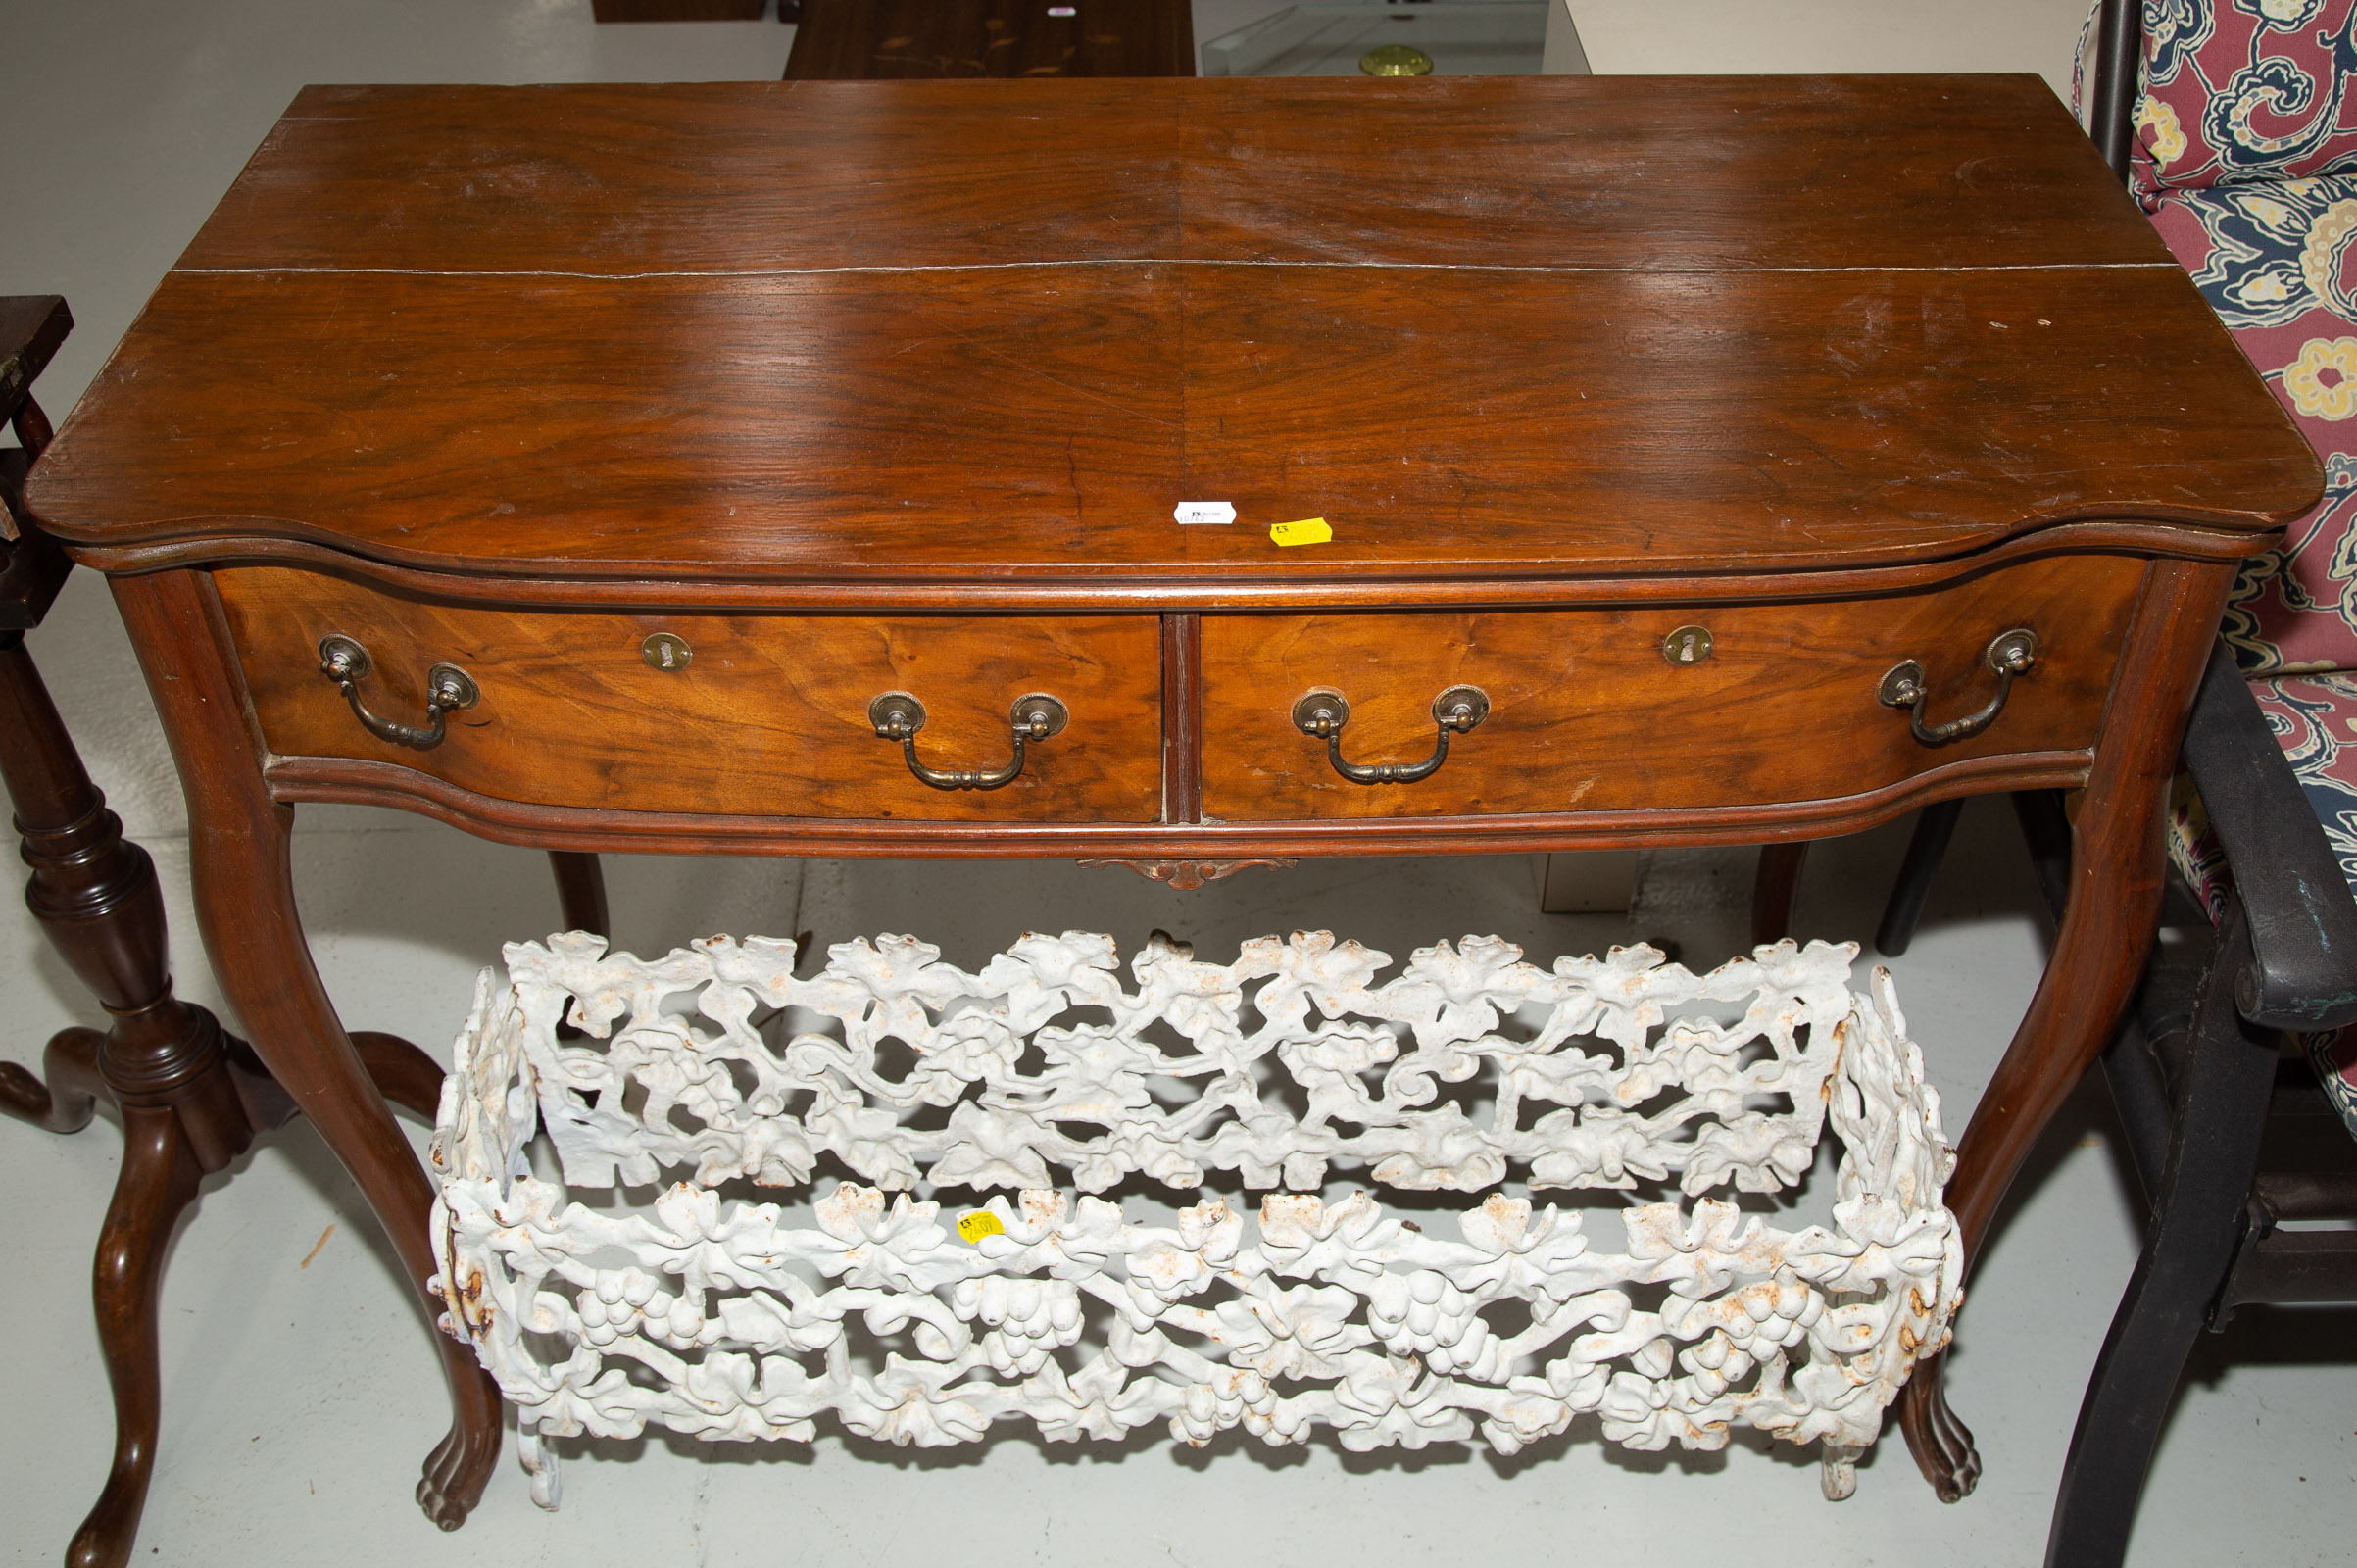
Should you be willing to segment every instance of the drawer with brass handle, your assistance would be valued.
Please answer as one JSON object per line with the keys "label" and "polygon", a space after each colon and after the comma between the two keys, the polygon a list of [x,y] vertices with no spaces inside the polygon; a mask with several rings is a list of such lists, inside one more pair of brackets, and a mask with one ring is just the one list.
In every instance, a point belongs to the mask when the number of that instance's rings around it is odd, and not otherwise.
{"label": "drawer with brass handle", "polygon": [[1233,821],[1650,809],[1803,802],[1868,793],[1968,757],[2084,752],[2095,744],[2111,674],[2145,564],[2130,558],[2084,557],[2038,560],[1925,591],[1844,601],[1473,612],[1205,616],[1203,623],[1203,808],[1207,820]]}
{"label": "drawer with brass handle", "polygon": [[964,617],[529,611],[422,601],[323,574],[256,565],[214,573],[267,747],[273,755],[392,762],[494,799],[536,805],[707,814],[872,819],[1152,822],[1161,810],[1160,642],[1156,617],[1112,615]]}

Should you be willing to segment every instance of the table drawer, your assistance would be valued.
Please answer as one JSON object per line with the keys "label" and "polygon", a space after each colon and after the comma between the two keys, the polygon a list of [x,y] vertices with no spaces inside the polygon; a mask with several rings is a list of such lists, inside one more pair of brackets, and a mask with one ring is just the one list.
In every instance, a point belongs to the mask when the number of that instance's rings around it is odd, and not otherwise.
{"label": "table drawer", "polygon": [[[1223,821],[1671,808],[1820,800],[1865,793],[1963,757],[2082,750],[2094,745],[2114,662],[2143,572],[2143,562],[2111,556],[2037,561],[1924,593],[1838,602],[1534,612],[1205,616],[1203,633],[1203,805],[1206,817]],[[1492,706],[1477,729],[1453,737],[1443,766],[1415,783],[1352,783],[1332,767],[1325,744],[1295,727],[1293,708],[1311,689],[1338,691],[1350,705],[1341,750],[1351,764],[1419,762],[1436,749],[1435,697],[1459,684],[1479,688]],[[1921,663],[1930,688],[1929,724],[1973,712],[1994,696],[1999,679],[1983,658],[1992,639],[2017,627],[2037,635],[2036,661],[1985,731],[1949,745],[1928,747],[1911,735],[1908,714],[1877,701],[1885,673],[1906,659]],[[1664,656],[1665,639],[1686,626],[1708,629],[1709,656],[1682,665]]]}
{"label": "table drawer", "polygon": [[[954,820],[1146,822],[1160,814],[1160,632],[1154,616],[958,617],[753,614],[698,615],[508,610],[422,602],[311,571],[242,566],[215,573],[266,744],[273,754],[395,762],[498,800],[556,806],[740,815]],[[911,775],[900,745],[879,737],[867,714],[872,699],[894,690],[915,695],[926,710],[915,751],[933,769],[995,770],[1011,759],[1010,708],[1027,693],[1053,695],[1070,713],[1062,732],[1028,746],[1020,774],[997,790],[936,790]],[[448,715],[444,739],[422,751],[371,735],[321,667],[320,640],[334,633],[366,648],[370,669],[354,686],[363,704],[388,721],[422,725],[429,667],[448,662],[473,680],[480,700]],[[688,650],[669,671],[651,664],[644,645],[667,632]]]}

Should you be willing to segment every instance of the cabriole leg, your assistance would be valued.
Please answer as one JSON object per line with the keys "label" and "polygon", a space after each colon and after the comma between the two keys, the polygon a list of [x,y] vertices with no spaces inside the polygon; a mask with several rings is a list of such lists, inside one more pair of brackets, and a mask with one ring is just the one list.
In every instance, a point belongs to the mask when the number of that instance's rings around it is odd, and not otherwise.
{"label": "cabriole leg", "polygon": [[78,1131],[90,1121],[96,1097],[105,1091],[97,1066],[97,1053],[106,1036],[92,1029],[70,1027],[53,1036],[44,1052],[43,1076],[38,1079],[15,1062],[0,1061],[0,1112],[62,1135]]}
{"label": "cabriole leg", "polygon": [[[197,914],[218,979],[242,1017],[263,1063],[355,1177],[432,1315],[428,1282],[436,1269],[426,1224],[433,1189],[320,985],[296,909],[289,858],[292,811],[271,800],[250,738],[238,720],[245,708],[217,606],[202,573],[188,570],[114,579],[113,588],[143,663],[188,799]],[[502,1417],[496,1389],[466,1344],[435,1334],[454,1403],[454,1425],[427,1460],[416,1496],[441,1528],[457,1529],[477,1500],[498,1453]]]}
{"label": "cabriole leg", "polygon": [[128,1561],[153,1471],[160,1415],[160,1372],[157,1316],[165,1251],[175,1221],[195,1196],[202,1173],[176,1116],[170,1108],[134,1107],[125,1110],[125,1149],[114,1196],[99,1241],[93,1282],[100,1338],[115,1397],[117,1440],[112,1468],[99,1499],[72,1541],[65,1558],[69,1568],[121,1568]]}
{"label": "cabriole leg", "polygon": [[[2169,778],[2233,568],[2183,562],[2154,563],[2123,647],[2103,732],[2072,830],[2069,900],[2049,961],[2033,1001],[1958,1145],[1958,1164],[1945,1198],[1957,1217],[1968,1271],[1977,1259],[2008,1185],[2053,1114],[2110,1038],[2135,989],[2155,934],[2165,875],[2162,839]],[[1947,1406],[1943,1388],[1944,1354],[1921,1363],[1897,1401],[1901,1428],[1922,1471],[1944,1502],[1971,1493],[1982,1469],[1969,1430]]]}

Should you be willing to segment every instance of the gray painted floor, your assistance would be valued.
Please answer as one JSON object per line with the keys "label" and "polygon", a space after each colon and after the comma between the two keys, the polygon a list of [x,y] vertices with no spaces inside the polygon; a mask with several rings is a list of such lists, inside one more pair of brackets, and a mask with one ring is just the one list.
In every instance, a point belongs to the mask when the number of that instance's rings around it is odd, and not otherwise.
{"label": "gray painted floor", "polygon": [[[1506,1463],[1467,1448],[1361,1455],[1221,1443],[1198,1453],[1144,1436],[1120,1447],[1047,1447],[1010,1434],[973,1449],[911,1453],[827,1436],[810,1449],[707,1448],[661,1440],[572,1448],[562,1513],[539,1512],[507,1463],[464,1533],[438,1536],[409,1501],[418,1461],[445,1422],[425,1329],[354,1190],[305,1127],[286,1128],[208,1192],[176,1241],[164,1301],[165,1429],[139,1560],[167,1563],[1132,1563],[1645,1560],[1670,1566],[1766,1554],[1789,1562],[2009,1564],[2036,1562],[2083,1381],[2133,1260],[2140,1220],[2098,1098],[2082,1095],[2039,1151],[1975,1282],[1951,1374],[1956,1407],[1979,1432],[1988,1477],[1965,1504],[1936,1504],[1893,1434],[1841,1505],[1819,1498],[1813,1462],[1744,1445],[1719,1455],[1626,1455],[1579,1433]],[[585,0],[5,0],[0,24],[14,70],[0,116],[0,289],[66,291],[82,324],[41,390],[60,416],[296,86],[310,80],[541,80],[775,76],[791,35],[773,23],[595,29]],[[1034,924],[1112,931],[1127,952],[1158,925],[1224,956],[1245,936],[1324,925],[1399,955],[1441,936],[1498,932],[1542,959],[1645,936],[1703,965],[1736,951],[1748,886],[1743,855],[1703,851],[1654,857],[1631,915],[1541,915],[1521,858],[1328,862],[1179,894],[1109,869],[641,858],[610,861],[620,945],[648,954],[707,932],[920,933],[969,966]],[[2357,1519],[2357,1379],[2345,1350],[2350,1314],[2252,1313],[2200,1360],[2167,1431],[2133,1559],[2142,1564],[2338,1563]],[[112,1422],[86,1303],[87,1264],[121,1148],[107,1121],[70,1139],[0,1124],[0,1247],[12,1365],[0,1395],[0,1562],[53,1562],[104,1474]],[[541,858],[385,812],[310,809],[297,834],[299,884],[324,976],[347,1019],[445,1049],[479,966],[509,938],[545,933],[557,917]],[[1892,968],[1954,1130],[1960,1130],[2035,983],[2047,939],[2008,812],[1996,802],[1971,808],[1916,948]],[[216,1003],[185,901],[186,846],[176,790],[102,586],[81,578],[33,644],[94,767],[165,876],[183,993]],[[103,1021],[14,901],[0,901],[0,1052],[28,1061],[55,1027]],[[1802,934],[1849,938],[1870,930],[1905,823],[1822,848],[1804,887]],[[2013,67],[2068,76],[2049,57],[2077,0],[2010,0],[2038,20]],[[1953,8],[1889,0],[1882,31],[1911,26],[1925,67],[1940,64]],[[1726,0],[1663,0],[1653,63]],[[1597,69],[1644,26],[1632,6],[1596,0]],[[1806,48],[1760,68],[1808,69]]]}

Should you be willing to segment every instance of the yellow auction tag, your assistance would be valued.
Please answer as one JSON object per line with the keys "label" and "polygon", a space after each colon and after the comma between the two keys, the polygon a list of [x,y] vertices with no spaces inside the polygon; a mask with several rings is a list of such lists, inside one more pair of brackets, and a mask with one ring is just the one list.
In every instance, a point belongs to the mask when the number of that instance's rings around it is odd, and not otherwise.
{"label": "yellow auction tag", "polygon": [[967,1212],[957,1221],[956,1229],[962,1240],[970,1244],[977,1244],[984,1238],[1004,1233],[1004,1225],[995,1213],[986,1209]]}
{"label": "yellow auction tag", "polygon": [[1270,539],[1279,546],[1293,546],[1330,542],[1333,537],[1332,529],[1322,516],[1271,525],[1269,532]]}

